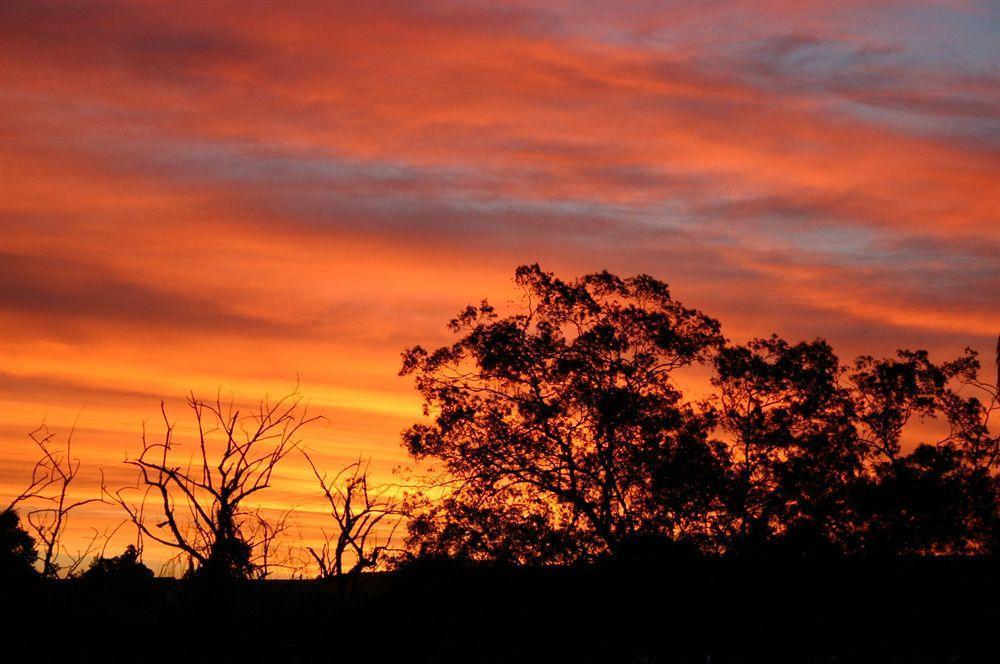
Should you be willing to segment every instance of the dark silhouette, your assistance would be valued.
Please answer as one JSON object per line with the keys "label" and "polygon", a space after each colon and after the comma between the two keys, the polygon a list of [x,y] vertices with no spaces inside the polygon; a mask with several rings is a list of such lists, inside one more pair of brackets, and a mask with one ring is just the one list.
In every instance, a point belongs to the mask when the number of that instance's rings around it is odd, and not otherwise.
{"label": "dark silhouette", "polygon": [[[33,436],[43,454],[26,490],[0,515],[0,572],[19,638],[45,644],[41,661],[176,661],[179,644],[199,642],[196,660],[329,662],[330,658],[428,662],[737,662],[998,661],[995,633],[1000,589],[1000,437],[995,433],[999,383],[985,378],[976,352],[939,364],[921,350],[842,363],[824,339],[791,343],[777,336],[736,344],[724,339],[718,322],[673,300],[665,283],[646,276],[623,279],[604,272],[565,282],[533,265],[519,268],[514,278],[525,294],[521,311],[502,317],[486,302],[465,309],[449,325],[457,341],[432,351],[415,346],[404,352],[402,374],[414,377],[430,419],[404,430],[403,445],[412,456],[433,465],[410,490],[373,484],[360,458],[329,479],[303,451],[334,521],[322,544],[292,551],[283,534],[294,524],[291,509],[269,517],[256,503],[310,421],[296,393],[243,415],[231,405],[189,398],[198,432],[179,461],[173,426],[161,404],[165,433],[127,462],[138,471],[137,485],[111,495],[137,531],[136,543],[114,558],[101,555],[79,576],[82,553],[58,568],[66,517],[75,506],[65,491],[80,469],[68,446],[56,453],[47,433]],[[188,570],[181,579],[155,579],[141,560],[144,537],[171,547]],[[693,366],[711,377],[711,391],[698,401],[684,397],[679,373]],[[274,580],[274,569],[302,574],[309,559],[320,570],[317,582]],[[43,616],[55,607],[66,619],[56,640]],[[405,550],[392,549],[393,534],[405,525]],[[95,531],[86,555],[110,535]]]}
{"label": "dark silhouette", "polygon": [[437,413],[432,424],[417,424],[404,433],[404,444],[414,457],[441,459],[448,472],[448,495],[414,518],[410,531],[410,545],[419,552],[507,560],[520,563],[553,563],[585,560],[617,549],[636,535],[654,534],[678,538],[707,538],[712,526],[704,516],[719,509],[717,493],[705,490],[724,480],[724,448],[706,439],[714,420],[713,411],[685,402],[671,375],[677,370],[707,358],[722,342],[718,322],[673,300],[665,284],[645,275],[625,280],[605,272],[566,283],[532,265],[518,268],[515,279],[525,295],[525,312],[502,318],[485,301],[478,307],[469,307],[449,324],[460,337],[453,345],[429,352],[418,346],[405,351],[402,374],[413,374],[428,410]]}
{"label": "dark silhouette", "polygon": [[135,546],[130,544],[121,555],[113,557],[99,557],[94,559],[88,569],[82,574],[81,578],[94,581],[121,583],[135,583],[154,578],[154,572],[140,561],[141,553]]}
{"label": "dark silhouette", "polygon": [[[319,579],[335,581],[343,594],[351,594],[362,571],[376,568],[392,545],[393,536],[401,523],[402,507],[387,487],[372,487],[368,475],[370,462],[356,461],[344,467],[331,480],[319,470],[309,455],[303,450],[303,455],[319,484],[335,526],[334,534],[323,530],[324,540],[321,548],[307,547],[308,553],[319,568]],[[377,529],[389,519],[389,532],[381,539]]]}
{"label": "dark silhouette", "polygon": [[[101,498],[72,500],[69,493],[70,487],[80,474],[81,461],[72,457],[72,443],[75,427],[70,430],[62,447],[54,445],[55,435],[43,425],[28,434],[40,454],[32,470],[30,482],[9,504],[4,513],[16,514],[15,509],[20,505],[26,505],[25,520],[33,535],[32,550],[37,550],[37,558],[41,564],[41,575],[46,578],[55,578],[60,575],[71,576],[94,550],[99,532],[89,541],[85,550],[72,554],[63,546],[63,538],[71,513],[82,506],[96,502],[101,502]],[[64,555],[69,564],[60,564],[59,555]]]}
{"label": "dark silhouette", "polygon": [[715,548],[730,554],[831,554],[849,520],[847,498],[853,479],[860,475],[863,459],[852,425],[850,392],[838,382],[842,371],[833,351],[823,340],[792,345],[776,337],[754,340],[744,346],[722,347],[714,360],[716,374],[712,382],[716,388],[721,432],[728,435],[729,486],[708,488],[722,494],[726,508],[719,516],[719,536]]}
{"label": "dark silhouette", "polygon": [[[848,369],[824,340],[792,344],[775,336],[741,345],[725,344],[716,321],[671,299],[667,285],[645,275],[624,280],[605,272],[565,282],[533,265],[519,267],[514,278],[524,293],[523,311],[501,318],[487,302],[466,309],[448,325],[459,338],[453,345],[429,351],[417,346],[404,351],[402,375],[412,374],[434,421],[404,431],[403,443],[415,458],[442,461],[446,472],[436,485],[443,495],[414,512],[407,536],[411,555],[527,564],[579,562],[605,556],[634,558],[637,551],[699,552],[703,555],[786,557],[893,556],[996,553],[1000,443],[990,429],[990,415],[998,408],[997,387],[980,380],[980,361],[973,350],[953,361],[935,365],[924,351],[900,351],[896,359],[860,358]],[[692,363],[711,364],[715,395],[701,403],[686,402],[672,375]],[[949,431],[902,455],[901,438],[909,421],[941,418]]]}
{"label": "dark silhouette", "polygon": [[[884,555],[997,554],[997,529],[1000,524],[1000,479],[997,475],[1000,445],[1000,437],[989,432],[989,417],[998,408],[997,388],[979,380],[980,364],[976,353],[968,349],[963,357],[935,366],[924,351],[900,351],[896,359],[859,358],[849,375],[860,443],[868,449],[866,472],[859,480],[850,502],[855,511],[853,553]],[[900,454],[900,439],[906,425],[914,417],[941,418],[948,428],[934,443],[922,442],[907,455]]]}
{"label": "dark silhouette", "polygon": [[14,509],[9,508],[0,512],[0,577],[9,579],[30,577],[35,574],[34,565],[38,558],[38,554],[34,540],[28,532],[21,526],[18,514]]}
{"label": "dark silhouette", "polygon": [[[298,394],[294,393],[274,402],[263,399],[255,411],[242,415],[231,403],[224,406],[219,398],[212,402],[200,401],[192,395],[188,401],[197,425],[197,460],[182,466],[172,459],[174,429],[161,403],[165,434],[160,442],[150,442],[144,430],[142,439],[143,449],[138,458],[125,461],[138,469],[138,501],[130,500],[127,489],[116,491],[114,498],[141,534],[178,551],[178,556],[186,562],[189,575],[216,580],[264,577],[275,564],[271,557],[276,538],[285,529],[285,517],[271,523],[259,508],[247,508],[248,499],[268,488],[274,469],[298,444],[297,436],[301,428],[319,418],[308,416]],[[146,500],[151,495],[155,505],[155,516],[150,520],[146,513]]]}

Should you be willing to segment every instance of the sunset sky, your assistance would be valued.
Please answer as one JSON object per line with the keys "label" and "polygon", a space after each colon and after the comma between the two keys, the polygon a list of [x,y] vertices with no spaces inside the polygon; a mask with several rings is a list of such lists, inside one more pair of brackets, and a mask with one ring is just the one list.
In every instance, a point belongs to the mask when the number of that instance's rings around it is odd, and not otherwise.
{"label": "sunset sky", "polygon": [[[516,296],[510,279],[517,264],[535,262],[567,278],[604,268],[623,275],[645,272],[669,282],[675,298],[719,318],[733,341],[776,332],[793,340],[825,336],[846,360],[859,353],[890,354],[896,347],[924,347],[942,360],[972,346],[988,353],[995,343],[1000,305],[1000,3],[956,2],[364,3],[27,3],[3,0],[0,17],[0,499],[25,482],[34,455],[26,433],[42,422],[63,434],[78,417],[74,453],[84,461],[80,492],[94,492],[100,467],[113,485],[129,476],[120,461],[136,451],[142,421],[156,432],[161,398],[184,429],[183,394],[234,393],[239,401],[288,392],[298,379],[314,411],[330,418],[304,436],[322,466],[336,467],[363,452],[383,479],[404,459],[398,432],[420,416],[420,401],[409,380],[397,376],[404,346],[445,342],[445,323],[461,306],[486,296],[499,306]],[[274,505],[299,505],[307,537],[317,496],[300,460],[294,459],[268,498]],[[95,507],[73,521],[74,537],[115,518],[112,508]]]}

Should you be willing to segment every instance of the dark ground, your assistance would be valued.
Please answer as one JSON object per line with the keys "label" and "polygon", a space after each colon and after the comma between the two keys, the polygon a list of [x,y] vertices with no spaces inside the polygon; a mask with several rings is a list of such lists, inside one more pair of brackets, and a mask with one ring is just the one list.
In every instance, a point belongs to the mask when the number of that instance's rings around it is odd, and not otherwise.
{"label": "dark ground", "polygon": [[165,579],[127,585],[82,580],[37,583],[3,589],[7,612],[0,660],[82,662],[510,662],[1000,662],[1000,568],[995,561],[934,559],[896,562],[758,563],[727,561],[684,562],[651,570],[608,566],[585,569],[473,569],[447,565],[425,565],[402,572],[364,575],[353,599],[340,601],[336,587],[314,581],[265,581],[221,588]]}

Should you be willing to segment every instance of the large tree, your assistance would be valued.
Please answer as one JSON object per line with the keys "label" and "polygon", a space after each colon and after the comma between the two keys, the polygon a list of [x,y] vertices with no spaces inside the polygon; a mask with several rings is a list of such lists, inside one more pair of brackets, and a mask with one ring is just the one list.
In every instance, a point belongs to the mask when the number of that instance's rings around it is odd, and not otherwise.
{"label": "large tree", "polygon": [[[859,439],[869,452],[868,472],[856,485],[852,496],[854,536],[848,552],[870,555],[920,555],[1000,552],[1000,479],[996,474],[1000,453],[1000,439],[994,414],[998,407],[999,374],[993,385],[983,376],[977,352],[968,348],[962,357],[936,365],[925,351],[900,350],[895,358],[876,359],[866,356],[857,359],[849,375]],[[926,421],[911,452],[903,452],[904,433],[913,420]],[[996,368],[1000,372],[1000,352]]]}
{"label": "large tree", "polygon": [[[894,359],[864,356],[845,367],[823,339],[792,344],[776,336],[725,345],[716,321],[673,300],[665,284],[645,275],[625,280],[604,272],[565,282],[535,266],[522,266],[514,278],[524,294],[523,310],[502,317],[486,302],[466,308],[449,326],[458,340],[432,352],[418,346],[405,351],[402,374],[413,374],[431,420],[404,431],[404,443],[413,456],[443,463],[438,489],[408,523],[411,553],[526,563],[563,563],[604,554],[629,557],[646,545],[685,542],[705,552],[760,555],[911,555],[997,552],[1000,535],[998,468],[1000,445],[996,430],[999,387],[984,377],[975,351],[937,365],[925,351],[899,351]],[[677,370],[711,360],[715,393],[705,404],[686,402],[675,381]]]}
{"label": "large tree", "polygon": [[715,384],[722,426],[733,450],[734,474],[726,496],[728,518],[724,546],[730,552],[774,551],[778,547],[799,554],[835,549],[850,521],[848,497],[852,485],[862,473],[865,451],[857,442],[850,392],[840,383],[842,369],[830,346],[823,340],[790,344],[776,336],[722,349],[715,359]]}
{"label": "large tree", "polygon": [[716,385],[721,423],[733,453],[733,480],[726,494],[728,527],[723,547],[728,552],[815,554],[822,551],[851,555],[905,555],[977,553],[995,549],[998,515],[995,464],[997,443],[990,417],[996,406],[996,388],[981,380],[979,360],[973,350],[951,362],[933,363],[926,351],[900,350],[895,358],[859,357],[850,368],[841,366],[829,345],[823,340],[793,344],[775,337],[723,348],[716,357]]}
{"label": "large tree", "polygon": [[714,424],[714,411],[686,402],[671,377],[678,370],[704,360],[722,343],[719,322],[674,300],[665,283],[645,275],[624,279],[603,271],[566,282],[534,265],[518,267],[514,278],[524,297],[522,310],[502,317],[486,302],[465,308],[449,325],[458,340],[431,352],[419,346],[404,351],[402,375],[413,374],[432,421],[404,431],[404,443],[412,456],[443,461],[448,478],[443,499],[415,518],[410,529],[411,545],[419,551],[482,558],[504,558],[516,562],[560,562],[619,551],[640,536],[695,540],[710,534],[719,505],[716,488],[726,473],[725,447],[707,437]]}

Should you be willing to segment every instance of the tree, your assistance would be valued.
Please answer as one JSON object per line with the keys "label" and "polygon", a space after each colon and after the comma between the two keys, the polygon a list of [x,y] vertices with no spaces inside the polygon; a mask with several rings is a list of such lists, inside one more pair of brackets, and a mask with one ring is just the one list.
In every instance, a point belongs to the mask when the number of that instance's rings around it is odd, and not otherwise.
{"label": "tree", "polygon": [[[896,358],[876,360],[867,356],[858,359],[850,376],[860,438],[873,451],[868,473],[857,485],[852,500],[857,513],[854,552],[869,555],[913,555],[958,554],[997,552],[1000,544],[1000,481],[996,474],[1000,448],[1000,436],[993,431],[997,423],[991,419],[998,406],[997,387],[980,378],[981,366],[976,352],[968,348],[963,356],[939,365],[931,362],[926,351],[899,350]],[[908,454],[900,454],[900,441],[906,424],[913,418],[944,418],[948,429],[932,442],[921,442]],[[1000,346],[998,342],[997,370],[1000,375]]]}
{"label": "tree", "polygon": [[727,498],[729,521],[726,548],[730,552],[768,549],[774,552],[780,544],[798,554],[832,549],[849,525],[847,498],[852,484],[862,471],[865,451],[857,444],[850,394],[839,382],[842,370],[832,349],[823,339],[791,345],[776,336],[725,348],[716,356],[714,384],[717,390],[722,428],[730,437],[734,462],[734,473]]}
{"label": "tree", "polygon": [[38,553],[33,539],[27,531],[21,526],[18,514],[14,509],[8,508],[0,512],[0,578],[6,579],[31,577],[35,571],[33,567],[38,557]]}
{"label": "tree", "polygon": [[876,465],[873,478],[858,484],[853,499],[863,533],[857,553],[878,556],[956,555],[989,552],[1000,517],[996,481],[981,468],[970,467],[964,460],[962,451],[951,444],[934,445],[920,444],[913,452]]}
{"label": "tree", "polygon": [[[72,456],[72,442],[75,430],[75,425],[67,435],[63,448],[54,445],[55,435],[43,425],[28,434],[41,455],[32,469],[31,480],[26,488],[14,498],[3,513],[18,522],[16,507],[22,503],[28,506],[26,513],[26,522],[34,535],[31,550],[41,549],[32,560],[38,559],[41,563],[43,577],[54,578],[60,575],[71,576],[92,551],[97,537],[90,540],[88,547],[74,556],[63,545],[63,539],[72,511],[90,503],[101,502],[101,498],[74,500],[69,489],[80,473],[81,461]],[[14,525],[10,531],[15,540],[21,539],[16,535],[21,525]],[[70,562],[60,566],[59,555],[64,555]],[[23,540],[20,549],[22,555],[27,555]]]}
{"label": "tree", "polygon": [[[732,523],[725,548],[731,552],[814,554],[818,553],[911,555],[985,552],[997,522],[997,481],[988,474],[991,443],[989,408],[974,397],[961,396],[955,389],[978,383],[979,362],[972,351],[953,361],[935,365],[926,351],[900,350],[895,358],[859,357],[850,369],[841,366],[829,345],[822,340],[792,345],[776,336],[722,349],[716,359],[716,385],[723,429],[730,437],[736,471],[727,510]],[[933,444],[923,443],[907,454],[902,452],[904,431],[912,421],[945,415],[949,431]]]}
{"label": "tree", "polygon": [[849,378],[853,386],[855,411],[862,439],[874,454],[889,460],[894,459],[900,452],[900,438],[904,429],[913,417],[933,417],[937,413],[948,382],[963,366],[961,361],[938,366],[931,362],[927,351],[899,350],[896,359],[876,359],[871,356],[858,357]]}
{"label": "tree", "polygon": [[966,348],[965,355],[948,365],[947,371],[959,385],[956,390],[947,389],[940,397],[941,409],[949,422],[950,430],[947,440],[956,442],[965,451],[968,462],[995,474],[1000,468],[1000,430],[995,415],[1000,408],[1000,336],[998,336],[994,368],[994,381],[991,385],[986,377],[980,377],[981,365],[976,350]]}
{"label": "tree", "polygon": [[[524,294],[523,310],[503,318],[486,302],[465,308],[449,325],[458,340],[433,352],[417,346],[404,351],[402,375],[414,375],[430,422],[415,425],[403,433],[404,444],[415,458],[442,462],[434,490],[412,515],[407,542],[411,556],[503,561],[515,564],[570,563],[606,554],[625,559],[696,549],[704,553],[781,555],[962,554],[996,551],[1000,540],[1000,444],[994,414],[1000,407],[1000,344],[998,340],[998,386],[982,378],[977,354],[971,350],[954,360],[937,364],[923,351],[900,350],[894,358],[861,357],[846,368],[823,339],[792,344],[776,336],[725,346],[715,321],[674,301],[663,283],[646,276],[624,280],[604,272],[565,282],[535,266],[522,266],[514,277]],[[715,394],[708,403],[687,403],[673,380],[678,369],[711,359]],[[946,430],[934,441],[908,427],[935,417]]]}
{"label": "tree", "polygon": [[417,517],[410,531],[410,546],[432,549],[457,547],[478,558],[508,557],[520,562],[550,562],[613,553],[636,536],[655,534],[672,539],[705,537],[711,530],[713,514],[719,507],[714,488],[725,473],[725,448],[707,438],[715,420],[711,410],[685,402],[671,378],[675,371],[706,359],[722,342],[718,322],[673,300],[666,284],[645,275],[625,279],[603,272],[564,282],[534,265],[518,267],[514,278],[525,297],[523,312],[501,318],[487,302],[465,308],[448,326],[460,338],[451,345],[430,352],[417,345],[404,351],[401,375],[413,375],[432,423],[415,425],[403,433],[404,444],[414,458],[442,460],[447,474],[444,500]]}
{"label": "tree", "polygon": [[[177,551],[179,559],[186,560],[190,575],[215,579],[242,579],[266,574],[275,563],[269,557],[275,538],[284,528],[284,517],[276,523],[269,522],[261,508],[250,503],[269,487],[276,466],[300,444],[297,436],[302,428],[319,418],[308,416],[297,392],[272,402],[265,397],[250,414],[243,414],[231,403],[224,405],[218,396],[213,402],[200,401],[193,394],[187,399],[196,423],[195,454],[184,465],[174,460],[179,443],[174,440],[174,427],[161,403],[165,434],[158,442],[151,442],[143,428],[141,454],[136,458],[125,461],[139,472],[136,489],[142,494],[137,501],[129,499],[127,489],[116,491],[115,498],[142,535]],[[156,517],[151,522],[145,510],[151,498]]]}
{"label": "tree", "polygon": [[[329,508],[329,513],[335,524],[335,535],[323,530],[324,540],[321,548],[307,547],[307,551],[318,566],[320,579],[339,581],[341,591],[349,592],[362,571],[377,567],[383,554],[391,547],[394,534],[402,516],[400,505],[394,496],[390,495],[388,487],[371,487],[368,474],[370,462],[364,462],[360,459],[342,468],[332,479],[318,469],[310,456],[302,451],[320,487]],[[379,527],[388,526],[388,532],[380,538]]]}

